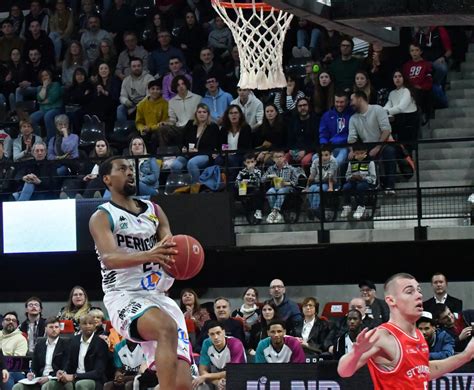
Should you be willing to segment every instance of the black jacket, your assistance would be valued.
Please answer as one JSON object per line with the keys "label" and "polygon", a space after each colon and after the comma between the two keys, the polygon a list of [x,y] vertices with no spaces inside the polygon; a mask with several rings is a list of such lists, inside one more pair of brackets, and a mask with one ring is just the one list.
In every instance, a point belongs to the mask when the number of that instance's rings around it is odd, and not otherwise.
{"label": "black jacket", "polygon": [[367,314],[372,316],[374,321],[374,326],[377,326],[388,321],[390,316],[389,308],[387,304],[384,300],[377,298],[376,297],[374,301],[371,305],[367,305]]}
{"label": "black jacket", "polygon": [[[106,379],[105,374],[108,356],[108,347],[105,341],[101,339],[98,335],[94,334],[84,359],[85,373],[81,374],[77,374],[77,380],[88,379],[96,380],[96,390],[101,390]],[[80,347],[82,335],[76,335],[71,339],[69,351],[69,356],[66,368],[67,374],[75,374],[77,370]]]}
{"label": "black jacket", "polygon": [[[237,148],[238,152],[246,153],[250,148],[252,150],[252,140],[251,129],[249,125],[244,125],[240,130]],[[223,144],[228,144],[228,134],[229,130],[224,127],[222,127],[219,134],[219,149],[221,149]]]}
{"label": "black jacket", "polygon": [[297,114],[293,115],[289,125],[288,136],[288,145],[290,149],[306,150],[308,151],[315,148],[318,143],[319,145],[319,131],[320,117],[311,112],[308,119],[302,121]]}
{"label": "black jacket", "polygon": [[[43,337],[45,333],[45,325],[46,319],[41,317],[40,317],[36,324],[35,332],[34,336],[36,340],[35,345],[38,341],[40,340],[38,339]],[[20,328],[21,332],[28,334],[30,320],[26,319],[21,324],[19,328]]]}
{"label": "black jacket", "polygon": [[[53,353],[52,364],[53,370],[50,374],[55,377],[57,370],[65,370],[67,361],[69,346],[69,339],[59,338]],[[31,368],[36,377],[42,376],[46,363],[46,359],[47,347],[46,343],[47,337],[40,337],[37,341],[33,355],[32,364]]]}
{"label": "black jacket", "polygon": [[[445,304],[453,313],[461,313],[463,309],[463,301],[454,297],[453,297],[448,294],[446,299]],[[426,311],[433,313],[436,303],[434,296],[423,303],[423,309]]]}
{"label": "black jacket", "polygon": [[213,152],[220,151],[221,146],[219,142],[219,130],[218,126],[214,123],[209,124],[204,131],[200,138],[199,143],[196,137],[197,131],[197,125],[194,124],[193,121],[189,121],[186,125],[183,134],[183,139],[182,143],[187,149],[190,143],[194,143],[199,152],[198,154],[208,153],[210,154]]}
{"label": "black jacket", "polygon": [[[324,343],[330,329],[329,322],[316,317],[312,328],[311,329],[307,342],[309,347],[303,347],[306,356],[312,356],[320,354],[326,350]],[[304,325],[304,323],[299,323],[295,328],[293,332],[293,336],[301,338]]]}

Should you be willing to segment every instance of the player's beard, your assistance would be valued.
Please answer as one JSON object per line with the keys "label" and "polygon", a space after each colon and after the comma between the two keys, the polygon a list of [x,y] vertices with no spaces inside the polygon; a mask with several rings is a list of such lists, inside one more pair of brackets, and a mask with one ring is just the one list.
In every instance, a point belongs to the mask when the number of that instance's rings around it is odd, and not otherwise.
{"label": "player's beard", "polygon": [[136,190],[137,188],[135,184],[127,183],[126,183],[123,188],[123,194],[126,196],[131,196],[136,194]]}

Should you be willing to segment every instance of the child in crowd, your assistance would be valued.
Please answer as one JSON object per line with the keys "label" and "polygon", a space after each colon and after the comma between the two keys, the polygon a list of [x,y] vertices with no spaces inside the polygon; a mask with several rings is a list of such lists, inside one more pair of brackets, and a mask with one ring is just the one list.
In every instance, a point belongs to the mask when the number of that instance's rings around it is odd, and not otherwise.
{"label": "child in crowd", "polygon": [[349,162],[346,174],[346,182],[343,187],[344,199],[344,203],[343,210],[341,214],[341,218],[347,218],[350,214],[352,210],[351,201],[351,196],[354,195],[357,206],[356,210],[353,215],[354,219],[359,220],[364,217],[366,202],[366,194],[368,190],[375,188],[376,182],[376,171],[375,164],[368,155],[367,150],[367,146],[363,144],[359,144],[352,147],[353,155]]}
{"label": "child in crowd", "polygon": [[259,221],[262,219],[262,212],[264,199],[261,192],[261,188],[262,174],[260,170],[256,168],[256,160],[254,152],[250,152],[244,156],[244,167],[238,174],[235,183],[238,191],[238,195],[244,204],[248,213],[252,212],[255,219]]}

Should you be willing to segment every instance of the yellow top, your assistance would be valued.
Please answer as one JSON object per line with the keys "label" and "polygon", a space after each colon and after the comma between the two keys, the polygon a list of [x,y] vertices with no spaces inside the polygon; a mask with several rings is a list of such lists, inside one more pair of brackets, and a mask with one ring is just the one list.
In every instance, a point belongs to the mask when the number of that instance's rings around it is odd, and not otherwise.
{"label": "yellow top", "polygon": [[152,101],[149,97],[145,97],[137,106],[136,121],[136,128],[142,134],[145,127],[152,131],[158,130],[158,123],[168,120],[168,102],[161,97],[156,100],[157,101]]}

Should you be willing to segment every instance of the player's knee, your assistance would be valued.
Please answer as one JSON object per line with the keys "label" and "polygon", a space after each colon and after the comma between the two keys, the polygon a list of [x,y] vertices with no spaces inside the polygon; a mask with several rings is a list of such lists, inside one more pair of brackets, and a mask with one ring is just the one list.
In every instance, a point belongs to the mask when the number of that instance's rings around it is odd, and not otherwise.
{"label": "player's knee", "polygon": [[174,338],[172,337],[177,337],[177,327],[175,322],[171,319],[167,320],[162,322],[161,321],[159,330],[158,339],[166,339],[170,340]]}

